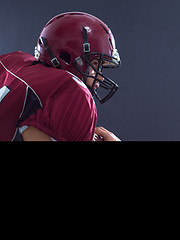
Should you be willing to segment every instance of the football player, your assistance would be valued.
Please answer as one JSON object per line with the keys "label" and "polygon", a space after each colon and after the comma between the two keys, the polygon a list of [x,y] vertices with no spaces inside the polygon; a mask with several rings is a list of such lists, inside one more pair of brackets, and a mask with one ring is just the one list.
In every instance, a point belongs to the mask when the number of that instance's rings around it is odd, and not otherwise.
{"label": "football player", "polygon": [[114,134],[101,127],[96,128],[97,114],[95,103],[93,98],[94,96],[102,103],[106,102],[118,90],[118,85],[109,78],[103,74],[103,68],[110,68],[119,67],[120,63],[120,57],[115,45],[115,41],[111,31],[101,20],[89,14],[80,12],[68,12],[56,16],[47,23],[40,34],[35,51],[34,57],[29,54],[20,51],[0,56],[0,141],[18,141],[22,140],[27,141],[88,141],[102,139],[105,141],[115,141],[119,140]]}

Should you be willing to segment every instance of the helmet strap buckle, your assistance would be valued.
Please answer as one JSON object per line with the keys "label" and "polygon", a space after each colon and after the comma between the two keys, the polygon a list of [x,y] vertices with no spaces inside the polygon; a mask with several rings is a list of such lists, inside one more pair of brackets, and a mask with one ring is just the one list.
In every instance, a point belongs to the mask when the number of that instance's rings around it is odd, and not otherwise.
{"label": "helmet strap buckle", "polygon": [[90,44],[88,43],[84,43],[83,45],[83,49],[84,53],[89,53],[90,51]]}
{"label": "helmet strap buckle", "polygon": [[55,68],[56,67],[60,65],[60,64],[57,58],[56,57],[52,59],[51,58],[51,62]]}
{"label": "helmet strap buckle", "polygon": [[44,45],[45,48],[49,55],[51,59],[51,63],[52,63],[54,67],[58,67],[60,64],[58,60],[54,55],[48,44],[47,39],[43,37],[41,37],[41,40]]}
{"label": "helmet strap buckle", "polygon": [[83,49],[84,53],[89,53],[90,51],[90,43],[88,41],[88,35],[87,30],[84,26],[83,28]]}

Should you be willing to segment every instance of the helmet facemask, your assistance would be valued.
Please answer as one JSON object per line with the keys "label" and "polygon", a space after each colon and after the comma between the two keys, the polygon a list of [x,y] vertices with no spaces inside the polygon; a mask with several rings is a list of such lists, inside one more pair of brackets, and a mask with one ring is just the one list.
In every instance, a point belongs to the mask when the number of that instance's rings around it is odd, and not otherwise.
{"label": "helmet facemask", "polygon": [[[76,68],[83,76],[83,80],[89,89],[92,95],[94,96],[102,103],[106,102],[108,99],[112,97],[117,90],[119,86],[113,81],[108,77],[103,74],[103,69],[110,68],[116,68],[120,66],[120,59],[102,53],[92,52],[88,52],[90,53],[86,53],[80,57],[77,58],[73,63]],[[88,86],[87,82],[87,78],[91,78],[94,79],[92,86]],[[99,60],[98,61],[98,66],[96,69],[91,62],[95,59]],[[86,63],[87,68],[85,72],[83,72],[82,68],[81,68],[83,64],[83,59]],[[90,68],[94,69],[95,75],[95,76],[90,75]],[[100,88],[96,89],[94,87],[97,82],[99,83],[99,87]],[[103,78],[98,78],[100,76]],[[104,78],[103,79],[103,80],[100,79]]]}
{"label": "helmet facemask", "polygon": [[[112,54],[112,56],[103,53],[93,52],[90,51],[90,45],[88,42],[88,35],[87,30],[84,26],[83,29],[83,48],[84,54],[81,56],[76,58],[73,64],[78,71],[83,75],[83,80],[89,89],[92,95],[94,96],[102,103],[106,102],[108,99],[112,97],[117,90],[119,86],[109,78],[102,73],[103,69],[106,68],[116,68],[120,66],[120,57],[118,52],[117,49],[113,49]],[[87,78],[90,78],[95,79],[94,80],[91,87],[87,83]],[[98,67],[96,68],[93,66],[92,61],[96,59],[97,61],[98,59]],[[90,68],[92,68],[96,74],[95,75],[95,76],[90,75]],[[83,69],[84,61],[86,64],[86,70],[84,73]],[[99,84],[99,88],[97,89],[94,88],[97,81]],[[97,77],[99,76],[103,77],[100,79]]]}

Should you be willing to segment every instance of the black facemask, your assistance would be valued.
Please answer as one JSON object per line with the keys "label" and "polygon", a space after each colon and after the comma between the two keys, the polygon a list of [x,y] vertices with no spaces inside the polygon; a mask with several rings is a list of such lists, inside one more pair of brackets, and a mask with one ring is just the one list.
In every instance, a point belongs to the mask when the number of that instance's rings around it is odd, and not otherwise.
{"label": "black facemask", "polygon": [[[103,103],[105,102],[112,97],[117,90],[119,86],[109,78],[105,76],[102,72],[104,68],[116,68],[120,66],[120,59],[118,51],[115,48],[113,51],[113,56],[111,56],[101,53],[95,52],[91,52],[90,49],[90,45],[88,42],[88,35],[87,30],[84,26],[83,29],[83,46],[84,54],[80,57],[76,58],[74,62],[73,63],[76,69],[83,75],[83,79],[85,83],[91,92],[93,96],[94,96],[101,102],[99,103]],[[94,80],[92,86],[93,87],[88,86],[86,82],[88,77],[93,78]],[[81,69],[84,59],[87,65],[86,72],[83,72]],[[93,59],[97,59],[99,63],[97,68],[94,67],[92,63],[91,63]],[[90,67],[94,70],[96,74],[95,76],[89,75],[89,71]],[[94,85],[98,82],[99,84],[99,88],[95,90]],[[100,79],[97,77],[99,76],[103,77]]]}
{"label": "black facemask", "polygon": [[[120,62],[117,62],[117,59],[108,55],[100,53],[96,53],[90,52],[91,53],[86,53],[79,58],[74,61],[73,63],[76,68],[83,76],[84,83],[86,84],[93,96],[94,96],[101,102],[99,103],[103,103],[105,102],[112,97],[117,90],[119,86],[113,81],[102,73],[104,68],[116,68],[120,66]],[[86,62],[87,66],[87,68],[86,72],[82,72],[82,71],[79,65],[80,65],[80,60],[81,62],[83,58]],[[94,67],[90,60],[92,58],[97,59],[99,63],[97,68]],[[93,87],[88,86],[86,83],[88,77],[93,78],[94,80],[92,86]],[[96,74],[95,76],[89,75],[89,71],[90,67],[94,70]],[[96,82],[100,83],[99,84],[99,88],[95,90],[94,87]],[[99,76],[103,77],[100,80],[98,77]]]}

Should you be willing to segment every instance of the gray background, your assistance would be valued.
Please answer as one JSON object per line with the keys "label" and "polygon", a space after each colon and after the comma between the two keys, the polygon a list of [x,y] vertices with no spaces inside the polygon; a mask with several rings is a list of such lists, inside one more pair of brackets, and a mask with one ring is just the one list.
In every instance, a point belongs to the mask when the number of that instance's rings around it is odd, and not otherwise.
{"label": "gray background", "polygon": [[103,20],[111,29],[116,39],[116,44],[121,56],[122,62],[122,67],[114,70],[110,73],[110,77],[119,84],[120,88],[113,98],[103,105],[97,103],[98,115],[98,124],[103,126],[115,133],[124,141],[150,140],[180,140],[180,109],[179,105],[180,101],[180,0],[93,0],[89,1],[85,0],[19,0],[15,1],[11,0],[1,1],[0,10],[0,54],[21,50],[33,54],[34,47],[40,32],[47,21],[57,14],[68,11],[82,11],[87,12],[96,16]]}

